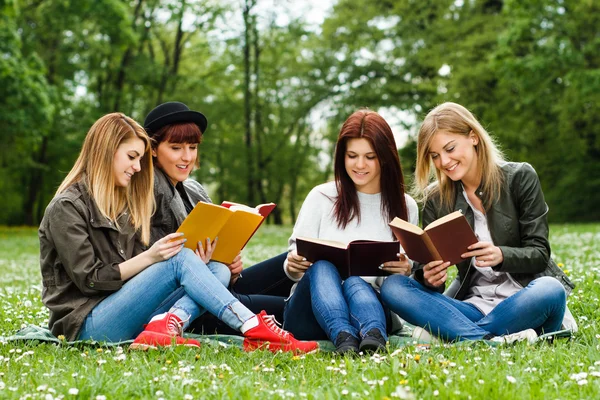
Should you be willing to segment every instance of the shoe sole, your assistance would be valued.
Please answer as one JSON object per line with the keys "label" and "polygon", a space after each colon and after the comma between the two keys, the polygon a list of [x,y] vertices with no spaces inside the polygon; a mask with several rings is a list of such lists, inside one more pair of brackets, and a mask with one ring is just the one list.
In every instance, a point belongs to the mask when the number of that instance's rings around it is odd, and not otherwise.
{"label": "shoe sole", "polygon": [[305,350],[296,348],[290,348],[291,344],[287,343],[280,343],[280,344],[267,341],[261,341],[244,339],[243,345],[243,349],[248,352],[262,349],[272,351],[270,352],[276,353],[280,351],[287,352],[292,352],[295,354],[311,354],[319,351],[318,345],[313,349],[309,350]]}
{"label": "shoe sole", "polygon": [[359,347],[359,351],[366,352],[370,352],[374,353],[380,350],[385,350],[386,346],[378,341],[366,339],[361,342]]}
{"label": "shoe sole", "polygon": [[[150,344],[142,343],[132,343],[129,347],[130,350],[137,350],[141,351],[156,350],[160,348],[167,347],[173,347],[173,345],[158,346]],[[175,344],[175,346],[180,346],[189,347],[200,348],[200,346],[193,344]]]}

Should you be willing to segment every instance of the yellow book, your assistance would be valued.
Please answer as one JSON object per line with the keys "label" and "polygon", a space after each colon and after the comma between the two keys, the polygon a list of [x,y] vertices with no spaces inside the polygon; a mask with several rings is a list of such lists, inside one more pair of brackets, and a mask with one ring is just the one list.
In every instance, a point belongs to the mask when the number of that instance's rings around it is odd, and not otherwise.
{"label": "yellow book", "polygon": [[195,251],[200,240],[205,247],[207,238],[213,240],[218,236],[218,241],[211,259],[229,265],[245,246],[264,220],[276,206],[274,203],[262,204],[254,208],[231,202],[224,202],[220,205],[199,202],[190,213],[176,232],[183,233],[187,241],[184,246]]}

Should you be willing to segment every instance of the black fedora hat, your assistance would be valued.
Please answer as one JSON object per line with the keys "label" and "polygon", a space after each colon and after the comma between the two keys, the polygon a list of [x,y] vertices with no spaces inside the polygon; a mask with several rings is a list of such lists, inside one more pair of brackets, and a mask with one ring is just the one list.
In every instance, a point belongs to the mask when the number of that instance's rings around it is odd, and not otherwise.
{"label": "black fedora hat", "polygon": [[188,106],[180,102],[166,102],[155,107],[146,117],[144,123],[144,127],[147,132],[151,136],[164,126],[175,123],[188,122],[196,123],[203,135],[205,133],[207,126],[207,118],[201,113],[196,111],[190,110]]}

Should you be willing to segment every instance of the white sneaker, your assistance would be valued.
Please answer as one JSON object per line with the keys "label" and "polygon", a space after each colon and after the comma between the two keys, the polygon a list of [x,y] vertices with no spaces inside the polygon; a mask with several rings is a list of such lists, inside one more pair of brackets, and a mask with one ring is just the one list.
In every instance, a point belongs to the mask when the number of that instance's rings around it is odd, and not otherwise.
{"label": "white sneaker", "polygon": [[491,338],[490,341],[503,344],[510,344],[521,341],[526,340],[530,344],[536,343],[538,336],[534,329],[527,329],[522,331],[511,334],[504,335]]}
{"label": "white sneaker", "polygon": [[420,341],[428,343],[440,343],[439,339],[431,335],[432,334],[423,328],[418,326],[414,328],[412,332],[411,337]]}

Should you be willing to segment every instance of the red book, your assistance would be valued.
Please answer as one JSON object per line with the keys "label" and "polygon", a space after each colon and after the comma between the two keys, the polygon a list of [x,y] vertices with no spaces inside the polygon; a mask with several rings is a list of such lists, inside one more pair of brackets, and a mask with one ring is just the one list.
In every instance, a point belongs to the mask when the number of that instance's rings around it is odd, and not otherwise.
{"label": "red book", "polygon": [[448,261],[455,264],[465,260],[460,255],[469,251],[467,247],[479,241],[463,214],[458,210],[434,221],[423,229],[415,225],[396,217],[389,224],[394,234],[402,245],[404,251],[410,259],[424,264],[437,260]]}
{"label": "red book", "polygon": [[399,243],[395,241],[388,242],[361,240],[352,241],[348,244],[333,241],[302,237],[296,238],[297,250],[298,255],[305,257],[308,261],[315,262],[321,260],[325,260],[330,262],[336,266],[342,279],[352,276],[384,276],[390,274],[379,268],[385,261],[398,261]]}

